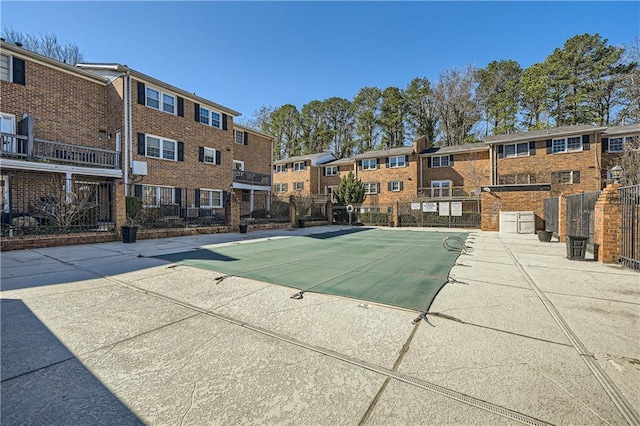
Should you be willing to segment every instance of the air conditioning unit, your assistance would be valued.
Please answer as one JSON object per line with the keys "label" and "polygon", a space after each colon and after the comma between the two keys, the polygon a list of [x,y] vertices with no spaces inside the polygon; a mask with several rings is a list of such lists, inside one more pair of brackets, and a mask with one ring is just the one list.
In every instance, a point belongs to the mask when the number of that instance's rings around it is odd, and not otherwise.
{"label": "air conditioning unit", "polygon": [[195,218],[199,217],[199,208],[187,208],[187,218]]}
{"label": "air conditioning unit", "polygon": [[146,176],[148,175],[147,166],[147,162],[141,161],[133,161],[131,171],[132,175],[142,176]]}

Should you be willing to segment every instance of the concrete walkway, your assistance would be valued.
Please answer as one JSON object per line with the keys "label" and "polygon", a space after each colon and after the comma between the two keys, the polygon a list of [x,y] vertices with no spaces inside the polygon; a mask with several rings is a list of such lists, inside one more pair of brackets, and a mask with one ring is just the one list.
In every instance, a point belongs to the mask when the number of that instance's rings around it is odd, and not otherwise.
{"label": "concrete walkway", "polygon": [[640,407],[640,274],[595,262],[566,260],[565,244],[539,242],[536,236],[472,232],[469,253],[461,255],[451,272],[452,281],[437,296],[426,320],[413,323],[418,313],[339,297],[307,293],[302,300],[291,299],[293,289],[197,269],[170,264],[147,256],[190,250],[207,245],[337,230],[328,227],[146,240],[133,244],[111,243],[7,252],[1,254],[1,424],[359,424],[498,424],[523,422],[529,424],[637,424]]}

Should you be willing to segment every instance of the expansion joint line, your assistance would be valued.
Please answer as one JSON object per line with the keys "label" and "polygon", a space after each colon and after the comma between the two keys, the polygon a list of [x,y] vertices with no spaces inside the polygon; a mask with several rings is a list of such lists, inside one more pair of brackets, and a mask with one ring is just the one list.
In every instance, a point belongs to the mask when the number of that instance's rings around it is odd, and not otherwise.
{"label": "expansion joint line", "polygon": [[587,366],[598,381],[629,425],[634,426],[640,426],[640,417],[625,397],[602,368],[597,362],[593,354],[589,352],[577,335],[570,327],[553,304],[526,271],[518,259],[508,247],[500,236],[498,238],[502,245],[514,262],[517,268],[541,301]]}

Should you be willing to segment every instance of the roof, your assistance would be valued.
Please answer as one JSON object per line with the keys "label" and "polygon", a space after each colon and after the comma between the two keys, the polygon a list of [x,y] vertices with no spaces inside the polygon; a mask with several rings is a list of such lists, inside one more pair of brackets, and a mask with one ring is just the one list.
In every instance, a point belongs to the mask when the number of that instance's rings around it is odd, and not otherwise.
{"label": "roof", "polygon": [[608,127],[602,134],[608,136],[614,135],[635,134],[640,134],[640,123],[637,124],[627,125]]}
{"label": "roof", "polygon": [[167,83],[130,68],[126,65],[115,63],[80,63],[75,65],[80,69],[88,70],[97,74],[101,71],[108,71],[117,72],[123,74],[127,73],[137,79],[142,80],[158,87],[164,88],[181,96],[189,99],[195,102],[209,105],[223,112],[233,116],[240,116],[241,113],[230,108],[221,105],[217,103],[189,92]]}
{"label": "roof", "polygon": [[390,149],[373,151],[369,151],[356,155],[353,159],[360,160],[358,159],[376,158],[392,156],[397,155],[408,155],[413,153],[413,146],[408,146],[406,147],[392,148]]}
{"label": "roof", "polygon": [[10,43],[4,41],[0,41],[0,46],[3,53],[7,53],[27,58],[31,61],[39,63],[77,76],[86,79],[99,83],[105,84],[109,81],[108,78],[80,69],[65,63],[39,54]]}
{"label": "roof", "polygon": [[510,134],[489,136],[485,138],[485,143],[490,144],[508,143],[512,142],[538,140],[556,136],[566,136],[584,133],[587,132],[595,132],[605,130],[607,127],[599,127],[591,125],[572,125],[553,128],[533,130],[529,131]]}
{"label": "roof", "polygon": [[427,149],[420,152],[420,156],[426,156],[446,154],[452,154],[470,152],[484,151],[489,149],[488,145],[482,142],[478,143],[474,143],[452,146],[435,147],[431,147]]}
{"label": "roof", "polygon": [[352,164],[356,161],[354,157],[345,157],[328,163],[322,164],[323,167],[328,166],[334,166],[341,165]]}
{"label": "roof", "polygon": [[240,130],[255,134],[266,138],[270,140],[274,140],[275,139],[273,136],[255,129],[254,128],[239,124],[234,122],[233,125],[234,128],[238,128]]}
{"label": "roof", "polygon": [[[335,160],[335,156],[329,152],[323,152],[321,153],[317,153],[305,155],[296,156],[278,160],[272,164],[285,164],[295,162],[299,162],[309,160],[313,160],[320,159],[326,156],[330,156]],[[328,160],[331,161],[333,160]]]}

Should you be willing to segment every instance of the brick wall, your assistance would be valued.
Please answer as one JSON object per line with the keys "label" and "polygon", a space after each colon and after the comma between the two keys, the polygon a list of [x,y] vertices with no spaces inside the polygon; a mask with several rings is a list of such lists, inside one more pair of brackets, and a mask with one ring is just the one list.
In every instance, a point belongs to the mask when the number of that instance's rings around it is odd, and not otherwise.
{"label": "brick wall", "polygon": [[[419,156],[414,153],[409,156],[409,160],[406,167],[388,168],[386,157],[378,158],[378,168],[374,170],[362,170],[360,166],[357,167],[357,177],[364,183],[379,183],[380,193],[374,196],[367,195],[363,203],[365,205],[389,204],[399,200],[411,200],[416,197],[418,190],[418,172]],[[394,181],[401,181],[404,188],[400,191],[389,191],[388,187],[388,183]]]}
{"label": "brick wall", "polygon": [[[275,173],[275,169],[273,176],[273,183],[287,183],[287,192],[279,192],[275,195],[281,196],[318,194],[318,174],[321,172],[320,167],[312,166],[310,164],[310,160],[305,160],[305,169],[300,171],[294,171],[293,168],[292,163],[288,163],[286,172],[280,173]],[[303,182],[304,187],[302,191],[295,191],[293,187],[294,182]]]}
{"label": "brick wall", "polygon": [[243,161],[245,167],[244,171],[258,173],[269,175],[271,172],[271,139],[262,135],[242,129],[236,129],[247,133],[247,145],[238,144],[234,142],[233,149],[233,160]]}
{"label": "brick wall", "polygon": [[422,160],[422,187],[429,188],[432,181],[443,180],[450,180],[453,187],[462,187],[468,195],[470,192],[490,183],[490,167],[489,154],[488,150],[479,152],[459,153],[453,154],[453,162],[451,167],[428,167],[428,161],[426,156]]}
{"label": "brick wall", "polygon": [[519,211],[533,211],[535,215],[535,229],[539,230],[543,229],[543,200],[550,197],[550,191],[534,191],[492,192],[482,192],[481,199],[481,229],[484,231],[499,231],[500,220],[500,212]]}
{"label": "brick wall", "polygon": [[594,256],[599,262],[606,263],[618,263],[621,252],[621,207],[619,193],[620,184],[611,184],[602,191],[595,205],[594,220],[595,229],[594,232]]}

